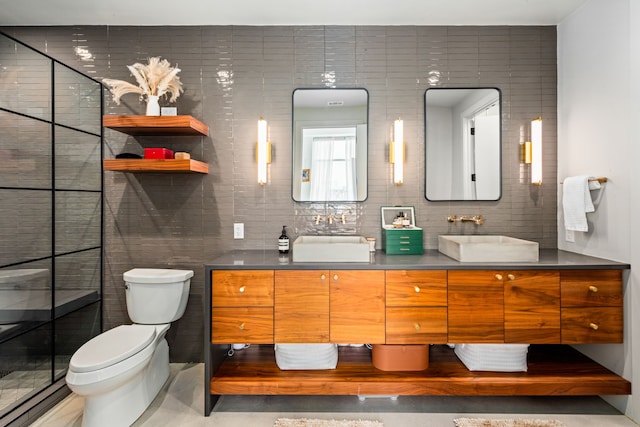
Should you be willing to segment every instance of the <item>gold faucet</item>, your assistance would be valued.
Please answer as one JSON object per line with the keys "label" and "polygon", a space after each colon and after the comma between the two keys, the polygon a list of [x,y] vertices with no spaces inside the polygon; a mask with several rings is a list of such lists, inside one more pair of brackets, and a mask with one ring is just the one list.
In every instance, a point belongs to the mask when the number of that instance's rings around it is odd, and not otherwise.
{"label": "gold faucet", "polygon": [[453,215],[447,217],[447,221],[450,222],[456,223],[457,222],[473,222],[477,225],[480,225],[484,223],[484,217],[481,215],[477,215],[471,216],[465,215],[459,216]]}
{"label": "gold faucet", "polygon": [[334,220],[335,218],[333,214],[332,214],[327,217],[327,220],[330,225],[334,223]]}

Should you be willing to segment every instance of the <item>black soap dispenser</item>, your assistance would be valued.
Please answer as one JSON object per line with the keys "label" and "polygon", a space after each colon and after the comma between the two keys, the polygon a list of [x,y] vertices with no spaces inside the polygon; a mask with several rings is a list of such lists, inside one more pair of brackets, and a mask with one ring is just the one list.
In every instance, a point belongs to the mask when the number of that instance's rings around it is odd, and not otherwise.
{"label": "black soap dispenser", "polygon": [[286,230],[286,226],[283,225],[281,234],[278,239],[278,247],[279,253],[284,254],[288,253],[289,251],[289,238],[287,235]]}

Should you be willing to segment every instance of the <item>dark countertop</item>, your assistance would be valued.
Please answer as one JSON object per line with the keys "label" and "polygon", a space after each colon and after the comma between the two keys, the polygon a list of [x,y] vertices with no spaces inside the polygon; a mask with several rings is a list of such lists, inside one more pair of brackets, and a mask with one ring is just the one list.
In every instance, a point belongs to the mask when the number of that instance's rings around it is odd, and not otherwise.
{"label": "dark countertop", "polygon": [[331,269],[354,270],[401,270],[405,269],[424,270],[463,270],[498,269],[502,270],[583,269],[630,269],[630,264],[554,249],[540,249],[538,262],[482,263],[459,262],[445,255],[434,249],[425,251],[424,255],[386,255],[382,250],[371,254],[370,262],[329,263],[323,262],[292,262],[291,253],[281,256],[275,248],[270,250],[252,250],[234,251],[225,254],[204,265],[209,270],[222,269],[226,270],[231,269],[243,270],[254,269],[281,269],[292,270],[301,269],[308,270]]}

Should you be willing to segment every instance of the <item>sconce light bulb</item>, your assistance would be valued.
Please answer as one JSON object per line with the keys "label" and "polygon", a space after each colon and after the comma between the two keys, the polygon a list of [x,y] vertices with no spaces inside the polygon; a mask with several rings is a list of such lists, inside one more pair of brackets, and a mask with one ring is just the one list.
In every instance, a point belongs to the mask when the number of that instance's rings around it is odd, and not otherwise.
{"label": "sconce light bulb", "polygon": [[399,185],[403,183],[403,174],[404,152],[403,120],[399,117],[394,123],[394,138],[392,146],[392,153],[394,168],[394,176],[393,180],[395,184]]}
{"label": "sconce light bulb", "polygon": [[531,143],[532,147],[531,162],[531,179],[533,184],[538,185],[542,184],[542,117],[537,117],[531,121]]}
{"label": "sconce light bulb", "polygon": [[267,122],[261,116],[258,122],[258,140],[256,150],[256,154],[258,166],[258,183],[262,185],[266,183],[267,179],[268,148],[267,137]]}

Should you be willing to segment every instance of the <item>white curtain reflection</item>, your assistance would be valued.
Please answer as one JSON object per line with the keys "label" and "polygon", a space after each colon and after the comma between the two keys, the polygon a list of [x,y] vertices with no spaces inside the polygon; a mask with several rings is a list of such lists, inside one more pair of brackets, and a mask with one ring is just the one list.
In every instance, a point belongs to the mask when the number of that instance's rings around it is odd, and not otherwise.
{"label": "white curtain reflection", "polygon": [[311,160],[311,168],[312,174],[311,178],[310,201],[328,201],[355,200],[357,191],[356,184],[356,136],[319,136],[312,139]]}

